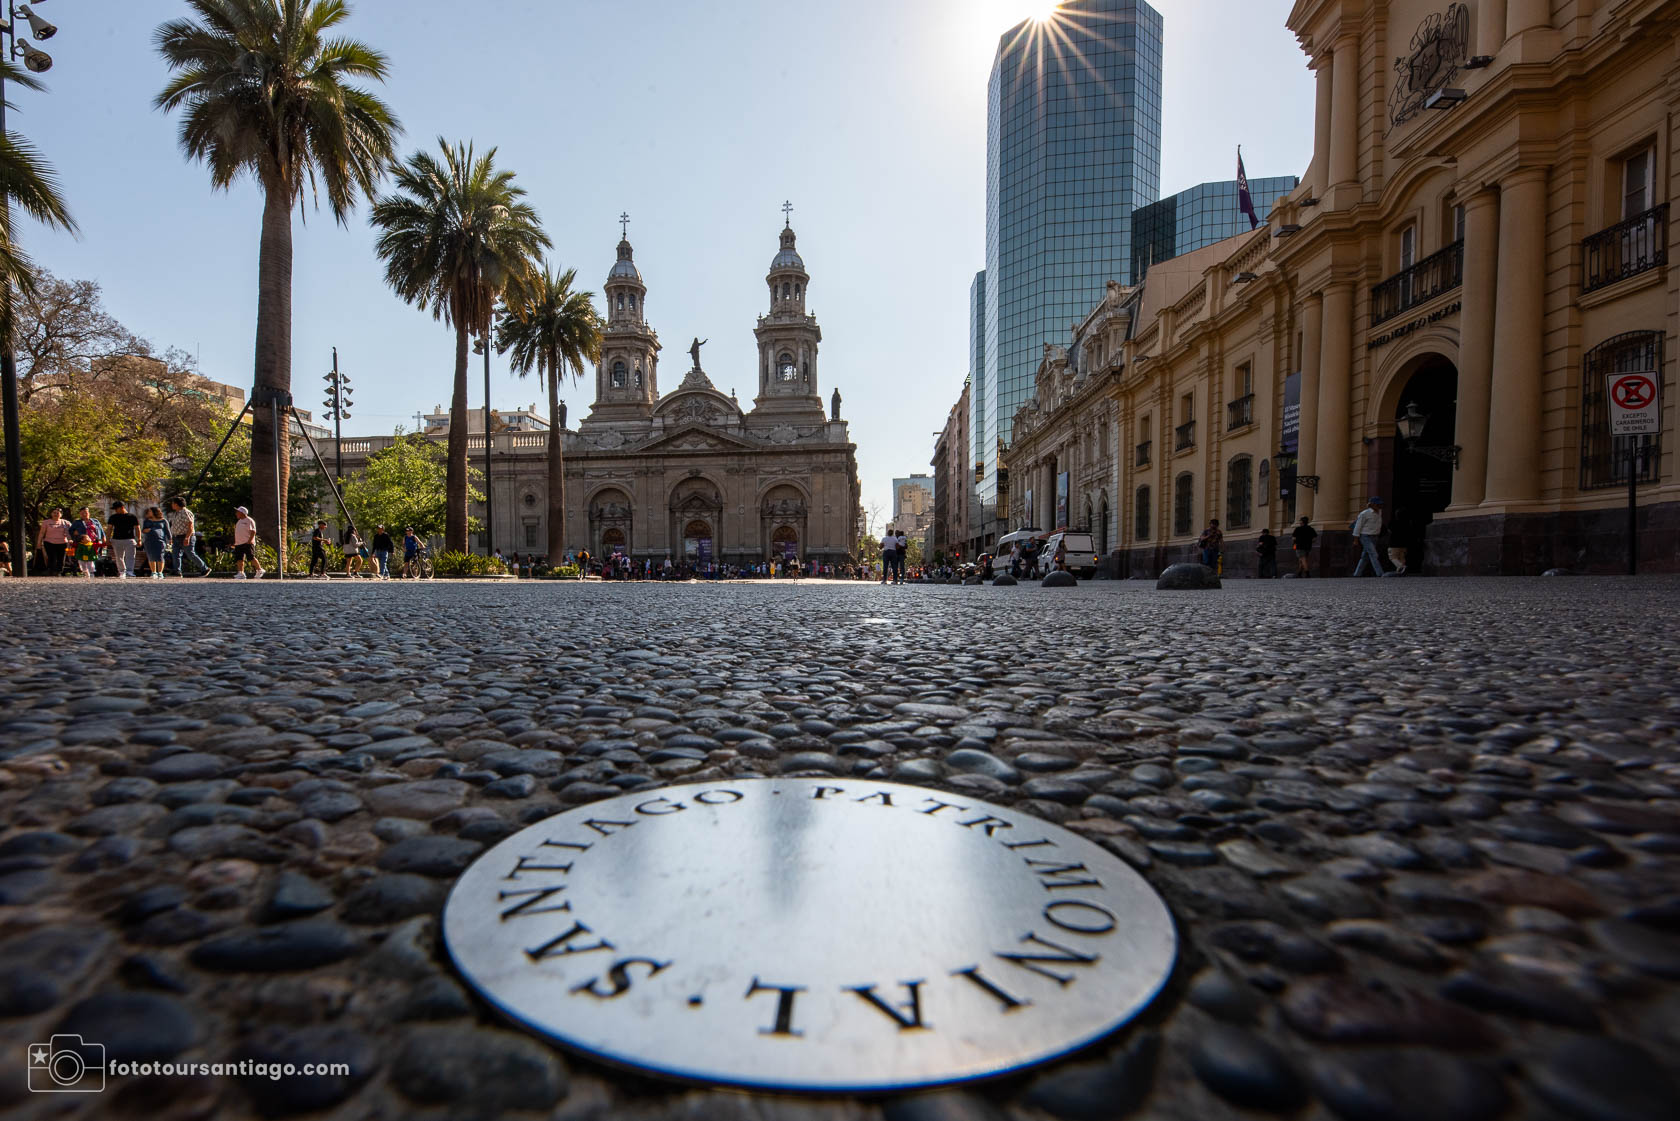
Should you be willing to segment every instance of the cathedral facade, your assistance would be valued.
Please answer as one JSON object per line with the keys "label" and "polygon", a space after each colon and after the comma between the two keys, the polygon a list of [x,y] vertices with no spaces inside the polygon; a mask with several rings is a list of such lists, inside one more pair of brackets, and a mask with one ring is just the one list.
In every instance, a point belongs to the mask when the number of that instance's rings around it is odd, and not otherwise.
{"label": "cathedral facade", "polygon": [[[743,565],[778,559],[841,565],[856,552],[862,509],[855,451],[835,388],[825,410],[819,377],[820,327],[805,308],[810,279],[788,226],[768,271],[769,310],[757,319],[756,395],[748,408],[718,389],[701,365],[702,339],[688,347],[689,367],[668,392],[661,393],[661,341],[646,316],[647,289],[625,238],[604,284],[604,337],[591,411],[564,434],[566,545],[602,558],[620,552],[638,561]],[[492,531],[473,535],[473,549],[496,548],[505,554],[541,552],[548,541],[548,519],[557,514],[547,483],[546,434],[496,425],[490,437],[489,506],[474,502],[471,513]],[[367,458],[392,444],[392,437],[358,437],[342,440],[343,461],[350,474],[363,471]],[[468,439],[470,465],[482,472],[486,458],[482,425]],[[422,428],[431,439],[447,439],[446,413],[442,424]]]}
{"label": "cathedral facade", "polygon": [[605,283],[604,338],[591,413],[565,435],[567,536],[572,545],[602,557],[620,551],[634,559],[738,565],[785,558],[841,564],[855,551],[861,497],[855,454],[836,388],[825,411],[819,380],[820,327],[806,309],[809,280],[792,228],[786,227],[767,276],[769,307],[753,329],[757,339],[756,394],[749,409],[718,389],[701,365],[702,339],[688,347],[689,367],[671,391],[660,393],[661,342],[646,317],[646,287],[626,238]]}

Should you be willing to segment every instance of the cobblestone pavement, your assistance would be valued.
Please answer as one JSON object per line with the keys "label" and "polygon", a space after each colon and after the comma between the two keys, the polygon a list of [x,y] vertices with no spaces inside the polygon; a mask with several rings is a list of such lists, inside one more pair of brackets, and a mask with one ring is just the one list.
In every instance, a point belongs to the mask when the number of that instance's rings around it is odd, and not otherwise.
{"label": "cobblestone pavement", "polygon": [[[1673,1119],[1680,1091],[1680,922],[1679,581],[1560,580],[1232,582],[1221,592],[1163,594],[1144,584],[1095,584],[1067,590],[855,585],[155,584],[0,583],[6,683],[0,713],[0,1103],[13,1116],[498,1116],[928,1121],[1244,1117],[1267,1111],[1318,1119]],[[611,1072],[502,1027],[455,979],[435,946],[436,917],[451,877],[482,847],[555,810],[649,785],[773,772],[882,776],[1006,804],[1086,833],[1144,871],[1181,923],[1180,968],[1145,1016],[1094,1050],[1043,1070],[958,1091],[887,1101],[800,1101],[675,1087]],[[109,1058],[350,1062],[348,1078],[116,1080],[103,1096],[29,1095],[25,1047],[61,1031],[104,1042]]]}

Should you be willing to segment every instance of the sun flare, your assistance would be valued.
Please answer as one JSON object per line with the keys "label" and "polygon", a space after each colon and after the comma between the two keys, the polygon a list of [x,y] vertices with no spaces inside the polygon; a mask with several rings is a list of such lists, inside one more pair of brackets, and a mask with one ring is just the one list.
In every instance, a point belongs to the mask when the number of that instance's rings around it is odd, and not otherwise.
{"label": "sun flare", "polygon": [[1058,14],[1061,6],[1061,0],[1030,0],[1028,18],[1035,22],[1042,23],[1050,20]]}

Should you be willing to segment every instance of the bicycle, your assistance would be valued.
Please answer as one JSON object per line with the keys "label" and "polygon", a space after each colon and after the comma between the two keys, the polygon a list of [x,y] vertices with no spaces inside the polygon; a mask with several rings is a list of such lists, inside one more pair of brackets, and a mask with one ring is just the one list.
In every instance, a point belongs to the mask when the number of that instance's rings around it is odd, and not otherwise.
{"label": "bicycle", "polygon": [[405,560],[401,572],[401,577],[405,579],[434,579],[434,569],[427,549],[423,546],[413,559]]}

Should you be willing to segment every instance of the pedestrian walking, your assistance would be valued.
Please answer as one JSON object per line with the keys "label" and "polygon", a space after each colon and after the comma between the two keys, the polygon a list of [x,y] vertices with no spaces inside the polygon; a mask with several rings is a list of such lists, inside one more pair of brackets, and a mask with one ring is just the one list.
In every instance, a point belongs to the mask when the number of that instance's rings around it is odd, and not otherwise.
{"label": "pedestrian walking", "polygon": [[170,526],[161,509],[155,505],[145,509],[141,524],[142,542],[151,580],[160,580],[164,578],[165,556],[170,540]]}
{"label": "pedestrian walking", "polygon": [[140,519],[128,512],[125,504],[120,500],[113,503],[108,527],[110,536],[111,554],[120,579],[133,579],[137,543],[139,539]]}
{"label": "pedestrian walking", "polygon": [[376,575],[379,580],[389,580],[389,559],[394,549],[393,540],[384,525],[378,525],[371,546],[376,565]]}
{"label": "pedestrian walking", "polygon": [[235,579],[246,579],[245,565],[248,560],[254,568],[250,578],[260,580],[265,573],[254,553],[257,537],[257,526],[246,507],[240,506],[235,511],[238,516],[233,529],[234,543]]}
{"label": "pedestrian walking", "polygon": [[1278,542],[1277,538],[1270,533],[1269,528],[1263,528],[1256,544],[1256,552],[1258,559],[1258,577],[1264,579],[1272,579],[1277,577],[1276,555]]}
{"label": "pedestrian walking", "polygon": [[1211,519],[1208,526],[1199,537],[1197,542],[1200,553],[1201,562],[1204,566],[1217,569],[1223,541],[1223,536],[1218,519]]}
{"label": "pedestrian walking", "polygon": [[208,575],[210,568],[194,550],[194,539],[196,532],[196,517],[179,496],[168,501],[169,511],[166,517],[169,523],[173,547],[171,554],[171,567],[177,576],[186,576],[183,565],[183,558],[190,558],[199,571],[196,575]]}
{"label": "pedestrian walking", "polygon": [[94,540],[90,535],[82,534],[77,541],[74,557],[82,577],[90,580],[94,574],[95,564],[98,553]]}
{"label": "pedestrian walking", "polygon": [[56,506],[49,509],[47,517],[42,520],[36,536],[36,550],[45,556],[44,574],[50,576],[62,576],[67,551],[72,543],[70,522],[64,518],[62,508]]}
{"label": "pedestrian walking", "polygon": [[79,543],[81,537],[88,536],[94,544],[96,553],[104,548],[106,540],[105,530],[91,511],[90,507],[84,506],[77,510],[76,516],[71,522],[71,538]]}
{"label": "pedestrian walking", "polygon": [[1310,554],[1318,532],[1311,527],[1309,517],[1303,516],[1292,532],[1292,544],[1297,563],[1297,577],[1305,578],[1310,576]]}
{"label": "pedestrian walking", "polygon": [[1352,533],[1359,543],[1362,553],[1352,575],[1356,577],[1361,576],[1369,565],[1373,575],[1382,576],[1384,569],[1377,545],[1377,539],[1382,529],[1381,497],[1371,496],[1367,505],[1356,518],[1351,527]]}
{"label": "pedestrian walking", "polygon": [[344,551],[346,575],[353,578],[360,574],[367,552],[367,547],[352,526],[348,531],[342,546]]}
{"label": "pedestrian walking", "polygon": [[311,534],[310,542],[311,548],[309,574],[327,580],[327,557],[324,549],[328,539],[327,520],[320,519]]}

